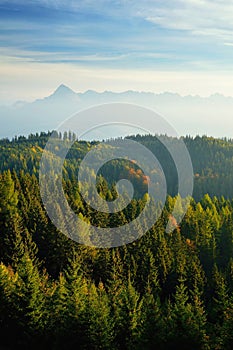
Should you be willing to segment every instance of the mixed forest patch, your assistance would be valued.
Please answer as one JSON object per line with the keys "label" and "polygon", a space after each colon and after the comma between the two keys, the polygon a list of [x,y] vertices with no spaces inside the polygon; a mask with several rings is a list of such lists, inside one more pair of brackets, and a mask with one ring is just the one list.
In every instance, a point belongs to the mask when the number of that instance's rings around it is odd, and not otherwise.
{"label": "mixed forest patch", "polygon": [[[2,348],[49,349],[231,349],[233,337],[233,147],[233,141],[203,137],[183,137],[190,154],[194,170],[194,190],[190,205],[183,220],[172,233],[167,233],[165,229],[176,200],[182,205],[182,200],[177,192],[177,179],[176,168],[167,151],[154,135],[130,137],[143,144],[154,153],[162,165],[168,185],[168,195],[161,217],[145,235],[131,244],[109,249],[98,249],[81,245],[71,240],[57,230],[48,217],[41,201],[38,177],[41,154],[51,133],[43,133],[36,135],[0,140],[0,334]],[[64,166],[63,187],[70,205],[77,214],[101,227],[122,224],[135,218],[143,208],[148,181],[146,175],[132,162],[113,161],[106,165],[98,176],[97,187],[101,196],[110,201],[116,197],[115,183],[119,174],[135,182],[138,191],[127,210],[113,215],[92,211],[84,201],[77,185],[77,168],[85,155],[97,142],[76,141],[68,154]],[[71,141],[74,135],[68,133],[56,137]],[[176,146],[177,139],[169,139]]]}

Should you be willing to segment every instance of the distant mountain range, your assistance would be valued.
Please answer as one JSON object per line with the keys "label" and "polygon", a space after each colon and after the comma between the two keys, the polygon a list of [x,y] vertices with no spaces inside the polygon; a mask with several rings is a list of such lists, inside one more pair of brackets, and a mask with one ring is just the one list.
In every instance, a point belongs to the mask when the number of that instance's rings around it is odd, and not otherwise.
{"label": "distant mountain range", "polygon": [[54,130],[60,123],[73,114],[88,107],[105,103],[116,102],[124,102],[136,104],[150,108],[164,116],[167,120],[177,131],[181,135],[201,135],[206,134],[210,136],[233,138],[233,97],[228,97],[218,94],[212,95],[206,98],[198,96],[187,96],[183,97],[178,94],[165,92],[158,94],[147,92],[126,91],[121,93],[107,91],[99,93],[95,91],[89,90],[83,93],[76,93],[68,87],[62,84],[49,96],[29,103],[25,102],[17,102],[11,106],[0,106],[0,115],[1,126],[0,135],[1,138],[8,137],[10,138],[16,135],[25,135],[42,131]]}

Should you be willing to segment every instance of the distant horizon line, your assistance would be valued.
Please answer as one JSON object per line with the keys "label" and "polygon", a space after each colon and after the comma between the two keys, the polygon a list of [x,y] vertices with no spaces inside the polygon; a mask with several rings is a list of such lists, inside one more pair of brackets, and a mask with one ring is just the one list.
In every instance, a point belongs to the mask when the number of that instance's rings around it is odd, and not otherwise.
{"label": "distant horizon line", "polygon": [[[101,141],[97,139],[88,140],[84,139],[78,139],[78,138],[74,141],[83,142],[107,142],[110,140],[116,140],[120,138],[124,139],[130,137],[135,137],[139,136],[143,138],[149,136],[154,137],[158,136],[160,137],[162,136],[170,138],[179,139],[189,138],[193,139],[200,138],[200,139],[205,138],[214,140],[218,140],[228,142],[233,142],[233,138],[225,136],[217,137],[206,134],[201,134],[203,135],[197,134],[193,135],[189,134],[178,136],[170,136],[166,134],[153,134],[147,133],[149,134],[130,134],[126,136],[111,137],[108,139],[104,139]],[[68,129],[61,132],[60,132],[55,129],[56,130],[47,131],[43,131],[33,132],[25,134],[21,134],[15,135],[11,137],[0,137],[0,142],[4,141],[15,142],[13,141],[18,141],[20,138],[24,140],[29,140],[35,138],[33,137],[37,137],[48,136],[49,137],[55,132],[64,136],[65,132],[68,135],[71,131],[72,135],[74,133],[70,130]],[[76,133],[75,136],[77,136]]]}
{"label": "distant horizon line", "polygon": [[31,103],[45,99],[50,97],[56,94],[59,90],[63,88],[65,90],[70,90],[70,92],[75,94],[78,95],[84,95],[88,93],[105,94],[103,93],[122,94],[131,93],[144,94],[148,94],[157,96],[162,95],[168,94],[169,95],[175,95],[182,98],[191,98],[208,99],[214,97],[222,97],[228,99],[233,99],[233,95],[226,95],[222,93],[216,92],[208,95],[194,94],[188,93],[190,94],[182,94],[178,92],[170,91],[166,90],[158,92],[153,91],[149,90],[134,90],[132,89],[116,91],[117,90],[100,90],[100,91],[92,89],[88,89],[83,91],[77,91],[72,88],[66,84],[62,83],[61,82],[54,90],[53,89],[49,95],[45,95],[41,97],[35,98],[30,100],[22,99],[17,99],[13,101],[7,103],[1,102],[0,106],[2,107],[6,106],[7,107],[14,106],[15,104],[26,103]]}

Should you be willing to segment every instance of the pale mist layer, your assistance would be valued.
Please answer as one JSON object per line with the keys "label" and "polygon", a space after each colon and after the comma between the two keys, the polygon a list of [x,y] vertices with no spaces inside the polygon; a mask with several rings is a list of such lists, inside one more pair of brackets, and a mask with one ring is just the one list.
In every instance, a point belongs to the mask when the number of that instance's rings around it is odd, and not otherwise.
{"label": "pale mist layer", "polygon": [[[60,123],[73,114],[92,106],[104,103],[119,102],[134,103],[152,109],[161,114],[175,127],[179,135],[207,135],[217,137],[228,137],[232,138],[233,122],[233,98],[216,94],[206,98],[195,96],[189,96],[183,97],[178,94],[166,93],[156,94],[152,93],[128,91],[120,93],[107,92],[99,93],[92,91],[88,91],[84,93],[77,93],[62,84],[54,93],[49,96],[31,103],[16,103],[12,106],[0,107],[0,119],[1,123],[0,134],[0,138],[8,137],[10,138],[16,135],[25,135],[38,132],[52,130],[56,129]],[[130,128],[109,128],[108,133],[110,137],[124,136],[136,132]],[[88,138],[101,139],[102,135],[94,132]],[[91,122],[90,128],[94,125]],[[133,123],[137,125],[137,120]]]}

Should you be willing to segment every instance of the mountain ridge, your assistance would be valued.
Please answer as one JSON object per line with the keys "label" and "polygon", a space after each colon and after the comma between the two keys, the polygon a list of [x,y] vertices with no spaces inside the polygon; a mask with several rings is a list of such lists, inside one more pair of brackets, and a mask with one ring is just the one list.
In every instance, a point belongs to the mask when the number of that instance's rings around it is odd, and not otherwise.
{"label": "mountain ridge", "polygon": [[34,101],[29,102],[25,100],[19,100],[8,106],[4,105],[0,105],[0,108],[5,107],[13,107],[20,108],[27,104],[31,104],[40,101],[49,100],[53,98],[70,97],[74,98],[75,96],[80,98],[88,96],[113,96],[115,97],[124,95],[125,96],[135,95],[148,97],[155,98],[161,98],[166,97],[182,99],[197,100],[203,101],[216,99],[220,100],[233,101],[233,96],[226,96],[217,92],[208,96],[201,96],[197,94],[194,95],[190,94],[186,95],[182,95],[176,92],[167,91],[159,92],[146,91],[134,90],[126,90],[118,92],[113,91],[109,90],[99,91],[89,89],[83,92],[77,92],[72,89],[67,85],[62,82],[57,88],[48,95],[38,99],[32,100]]}
{"label": "mountain ridge", "polygon": [[60,84],[50,95],[32,102],[19,101],[11,106],[0,106],[0,118],[1,124],[0,137],[11,137],[22,134],[27,135],[35,132],[53,130],[61,123],[70,116],[84,109],[97,105],[109,103],[129,103],[139,105],[153,110],[163,116],[168,122],[174,126],[179,135],[187,135],[206,134],[216,137],[233,137],[232,129],[233,131],[233,97],[229,97],[219,94],[210,95],[209,97],[203,97],[196,95],[192,95],[182,96],[177,93],[169,92],[162,92],[158,93],[128,90],[123,92],[114,92],[110,91],[98,92],[94,90],[88,90],[84,92],[76,92],[64,84]]}

